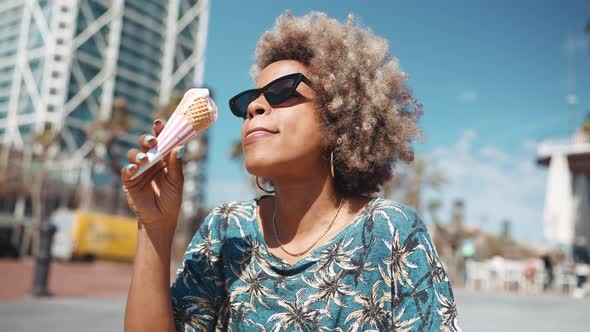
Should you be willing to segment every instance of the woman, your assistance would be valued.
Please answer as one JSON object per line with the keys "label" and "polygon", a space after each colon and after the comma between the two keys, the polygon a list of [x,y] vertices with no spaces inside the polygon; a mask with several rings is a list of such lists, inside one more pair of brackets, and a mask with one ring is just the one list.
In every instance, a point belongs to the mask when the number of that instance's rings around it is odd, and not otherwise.
{"label": "woman", "polygon": [[[219,206],[203,221],[186,251],[183,262],[169,291],[168,271],[172,238],[180,206],[182,188],[181,149],[174,150],[166,161],[132,182],[129,178],[145,160],[143,153],[157,142],[151,135],[140,138],[141,150],[129,150],[129,165],[122,173],[130,205],[138,216],[140,230],[137,254],[127,306],[125,325],[127,331],[151,330],[316,331],[459,331],[457,313],[449,281],[423,223],[410,207],[372,196],[391,176],[391,166],[397,160],[412,161],[412,142],[420,133],[416,124],[421,110],[405,85],[406,77],[399,69],[396,60],[388,55],[387,41],[354,24],[351,17],[346,25],[317,12],[297,19],[288,13],[278,18],[274,30],[264,34],[258,44],[252,74],[258,88],[240,93],[230,100],[231,112],[244,119],[241,131],[246,170],[257,177],[259,187],[275,193],[247,201],[225,203]],[[157,135],[164,123],[158,122],[153,126]]]}

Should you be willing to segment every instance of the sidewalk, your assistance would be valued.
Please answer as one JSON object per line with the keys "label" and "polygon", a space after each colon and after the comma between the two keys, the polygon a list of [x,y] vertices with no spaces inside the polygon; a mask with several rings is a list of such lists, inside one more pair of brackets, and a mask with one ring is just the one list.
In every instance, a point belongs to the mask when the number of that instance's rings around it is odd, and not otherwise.
{"label": "sidewalk", "polygon": [[[97,261],[91,263],[83,262],[61,262],[53,261],[50,268],[48,286],[49,291],[56,297],[63,298],[92,298],[99,299],[126,298],[132,275],[132,265],[128,263],[120,263]],[[30,258],[19,260],[1,258],[0,264],[0,301],[26,300],[31,298],[26,294],[32,287],[34,261]]]}

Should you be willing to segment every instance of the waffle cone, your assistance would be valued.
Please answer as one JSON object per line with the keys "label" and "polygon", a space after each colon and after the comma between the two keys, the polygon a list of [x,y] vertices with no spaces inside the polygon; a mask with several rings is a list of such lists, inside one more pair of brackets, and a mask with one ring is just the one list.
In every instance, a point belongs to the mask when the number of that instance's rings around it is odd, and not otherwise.
{"label": "waffle cone", "polygon": [[212,113],[212,109],[208,98],[204,97],[197,97],[184,108],[181,112],[184,117],[193,127],[197,132],[201,131],[209,127],[215,120],[215,119]]}

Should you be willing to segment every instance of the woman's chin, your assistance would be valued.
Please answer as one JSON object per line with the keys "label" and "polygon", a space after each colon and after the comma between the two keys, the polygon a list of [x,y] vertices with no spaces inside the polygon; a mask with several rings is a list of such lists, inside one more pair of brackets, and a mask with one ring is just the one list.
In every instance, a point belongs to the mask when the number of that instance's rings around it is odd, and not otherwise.
{"label": "woman's chin", "polygon": [[245,160],[245,167],[247,172],[255,176],[264,177],[268,177],[272,174],[276,164],[265,160],[253,159],[255,160]]}

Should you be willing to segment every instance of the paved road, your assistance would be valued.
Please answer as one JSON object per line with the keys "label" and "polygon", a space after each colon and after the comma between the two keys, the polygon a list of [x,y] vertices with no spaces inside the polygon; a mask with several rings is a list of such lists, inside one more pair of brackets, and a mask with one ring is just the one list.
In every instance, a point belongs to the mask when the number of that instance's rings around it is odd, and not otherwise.
{"label": "paved road", "polygon": [[547,332],[551,331],[568,332],[585,332],[590,331],[590,299],[579,300],[555,296],[535,296],[503,294],[489,294],[463,292],[456,292],[459,315],[463,331],[486,332],[508,331],[521,332]]}
{"label": "paved road", "polygon": [[[509,332],[540,332],[559,331],[567,332],[588,331],[590,324],[590,299],[578,300],[560,297],[540,296],[519,296],[504,294],[485,294],[460,291],[456,295],[463,331],[486,332],[496,331]],[[54,299],[39,301],[0,302],[0,332],[27,332],[34,331],[59,332],[82,331],[88,332],[101,331],[122,331],[125,300],[92,300],[70,299]]]}
{"label": "paved road", "polygon": [[9,302],[0,302],[0,332],[30,332],[35,331],[58,332],[68,332],[79,331],[90,332],[123,331],[123,324],[125,299],[117,300],[57,299],[44,300]]}

